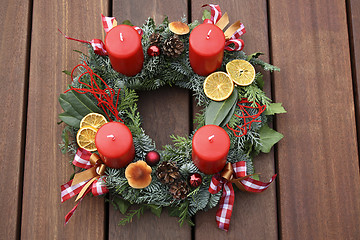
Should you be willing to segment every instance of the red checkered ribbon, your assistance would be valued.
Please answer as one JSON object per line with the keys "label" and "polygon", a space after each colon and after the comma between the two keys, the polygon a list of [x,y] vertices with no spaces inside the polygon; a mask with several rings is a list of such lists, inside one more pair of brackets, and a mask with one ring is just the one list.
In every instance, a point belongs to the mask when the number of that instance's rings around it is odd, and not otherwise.
{"label": "red checkered ribbon", "polygon": [[206,4],[201,7],[204,7],[209,6],[211,10],[211,16],[210,21],[214,24],[216,24],[221,17],[222,17],[222,13],[219,5],[210,4]]}
{"label": "red checkered ribbon", "polygon": [[[239,23],[238,28],[232,35],[229,39],[226,40],[224,49],[230,51],[241,51],[244,47],[244,41],[240,39],[239,39],[246,31],[244,25],[241,23]],[[210,4],[206,4],[201,7],[204,7],[209,6],[211,10],[211,17],[210,19],[206,19],[205,18],[204,23],[209,23],[216,24],[220,19],[222,15],[221,9],[220,9],[219,5]],[[230,28],[233,26],[229,27]]]}
{"label": "red checkered ribbon", "polygon": [[[91,45],[93,49],[96,54],[104,56],[108,54],[107,53],[105,45],[102,40],[98,39],[93,39],[90,41],[83,40],[70,37],[64,34],[58,29],[64,36],[67,39],[76,41],[89,44]],[[101,14],[102,19],[103,27],[106,33],[108,33],[111,29],[117,25],[117,22],[115,17],[106,17]],[[142,29],[136,26],[133,26],[133,27],[142,37],[143,32]]]}
{"label": "red checkered ribbon", "polygon": [[99,55],[107,55],[107,51],[106,51],[104,43],[99,39],[93,39],[90,41],[82,40],[74,38],[68,36],[63,33],[58,29],[59,32],[63,34],[66,39],[77,41],[82,43],[86,43],[91,45],[92,46],[95,53]]}
{"label": "red checkered ribbon", "polygon": [[74,213],[83,198],[91,191],[94,196],[102,195],[109,191],[105,184],[105,178],[104,173],[105,169],[105,165],[103,165],[100,158],[97,154],[92,154],[85,149],[79,148],[76,153],[73,162],[74,165],[81,168],[88,169],[75,175],[74,179],[68,182],[61,186],[61,202],[64,202],[69,199],[77,195],[79,196],[76,200],[80,200],[70,212],[66,215],[65,220],[65,224],[67,224],[69,220]]}
{"label": "red checkered ribbon", "polygon": [[117,25],[117,22],[115,17],[105,17],[102,13],[101,15],[104,31],[107,33],[114,27]]}
{"label": "red checkered ribbon", "polygon": [[240,190],[255,193],[259,193],[265,191],[273,181],[276,177],[276,173],[267,184],[266,183],[250,178],[251,175],[246,175],[246,161],[240,161],[233,164],[228,163],[225,167],[223,171],[219,174],[214,175],[210,184],[209,191],[212,194],[217,194],[222,188],[223,191],[219,206],[216,215],[216,221],[219,228],[228,231],[230,223],[231,216],[234,203],[235,196],[233,188],[232,183],[236,184]]}

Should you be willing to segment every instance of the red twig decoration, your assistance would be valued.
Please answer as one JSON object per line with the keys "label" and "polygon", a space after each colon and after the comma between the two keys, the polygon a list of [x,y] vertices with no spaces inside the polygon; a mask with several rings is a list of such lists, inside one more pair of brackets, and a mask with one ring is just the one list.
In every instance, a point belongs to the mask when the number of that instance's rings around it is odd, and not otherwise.
{"label": "red twig decoration", "polygon": [[[107,84],[100,76],[93,72],[91,68],[84,62],[84,64],[79,64],[75,66],[71,73],[71,78],[74,82],[74,72],[78,67],[82,67],[87,70],[81,74],[78,78],[78,82],[88,88],[76,88],[72,87],[65,92],[65,93],[71,90],[75,91],[81,94],[90,93],[95,97],[98,102],[98,106],[102,108],[108,119],[111,121],[111,119],[108,114],[106,110],[107,110],[113,114],[117,120],[123,121],[119,116],[118,117],[119,113],[117,109],[118,105],[120,89],[118,90],[117,94],[116,93],[115,90],[108,86]],[[90,78],[90,85],[80,80],[85,74],[89,74]],[[106,87],[104,90],[100,88],[95,80],[95,77],[99,79]],[[113,101],[115,94],[117,97],[115,106]]]}
{"label": "red twig decoration", "polygon": [[[243,99],[236,104],[240,108],[242,116],[235,114],[236,117],[243,119],[244,123],[242,126],[239,125],[235,127],[241,130],[239,130],[232,128],[227,124],[228,129],[232,130],[235,136],[237,137],[241,137],[247,134],[247,131],[251,129],[251,124],[254,122],[261,122],[260,120],[256,120],[265,110],[266,109],[266,105],[261,106],[259,103],[255,102],[256,106],[258,107],[247,106],[242,104],[254,103],[248,101],[247,98],[241,98]],[[247,110],[248,109],[258,109],[258,113],[254,115],[250,115]],[[237,134],[241,132],[241,135]],[[249,121],[246,120],[251,120]]]}

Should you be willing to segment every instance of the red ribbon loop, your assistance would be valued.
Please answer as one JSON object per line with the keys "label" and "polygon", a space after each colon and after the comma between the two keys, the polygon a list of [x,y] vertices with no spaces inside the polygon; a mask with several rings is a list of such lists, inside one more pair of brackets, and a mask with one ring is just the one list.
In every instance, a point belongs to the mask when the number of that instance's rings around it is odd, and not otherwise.
{"label": "red ribbon loop", "polygon": [[[90,187],[86,191],[83,196],[79,200],[79,201],[75,206],[65,217],[65,224],[67,224],[73,214],[84,197],[91,191],[94,196],[98,196],[109,192],[105,184],[105,176],[101,176],[97,179],[93,180]],[[91,179],[88,179],[72,186],[73,179],[61,186],[61,202],[64,202],[80,193],[83,188]],[[86,169],[89,169],[94,166],[90,163],[90,157],[92,154],[88,151],[79,147],[74,157],[73,164],[78,167]]]}
{"label": "red ribbon loop", "polygon": [[[239,38],[246,32],[245,28],[243,24],[240,24],[240,26],[231,37],[227,40],[226,40],[224,49],[228,51],[241,51],[244,47],[244,41],[240,39]],[[210,7],[211,11],[211,17],[210,19],[206,19],[205,18],[204,23],[210,23],[215,24],[219,21],[222,16],[222,13],[219,5],[210,4],[206,4],[201,7],[206,7],[206,6]]]}
{"label": "red ribbon loop", "polygon": [[[250,178],[250,175],[246,175],[246,161],[240,161],[233,164],[228,163],[220,175],[219,173],[214,175],[210,184],[209,191],[212,194],[216,194],[223,188],[223,192],[220,201],[219,208],[216,214],[216,221],[219,228],[223,230],[228,231],[230,225],[230,221],[235,197],[234,190],[232,184],[233,182],[238,186],[240,190],[255,193],[259,193],[265,191],[276,177],[276,173],[267,184],[266,183]],[[221,176],[228,176],[225,178]],[[230,174],[228,173],[230,168]]]}

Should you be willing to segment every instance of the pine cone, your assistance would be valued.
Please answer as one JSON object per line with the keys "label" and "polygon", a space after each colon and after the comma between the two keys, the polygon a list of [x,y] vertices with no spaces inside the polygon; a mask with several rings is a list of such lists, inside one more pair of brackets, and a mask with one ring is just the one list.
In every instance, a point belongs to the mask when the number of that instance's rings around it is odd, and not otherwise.
{"label": "pine cone", "polygon": [[153,45],[160,46],[162,38],[160,34],[156,33],[152,33],[154,34],[150,35],[149,40],[150,41],[150,45]]}
{"label": "pine cone", "polygon": [[165,55],[169,57],[178,57],[184,50],[184,45],[182,41],[178,38],[173,36],[167,39],[166,39],[162,47],[163,53]]}
{"label": "pine cone", "polygon": [[171,194],[172,194],[174,199],[180,199],[182,200],[186,198],[190,190],[186,182],[182,180],[178,181],[177,181],[171,185],[169,190]]}
{"label": "pine cone", "polygon": [[174,182],[181,177],[180,176],[180,175],[178,167],[173,163],[171,162],[163,161],[158,167],[156,171],[156,174],[158,178],[162,183],[166,184],[170,184]]}

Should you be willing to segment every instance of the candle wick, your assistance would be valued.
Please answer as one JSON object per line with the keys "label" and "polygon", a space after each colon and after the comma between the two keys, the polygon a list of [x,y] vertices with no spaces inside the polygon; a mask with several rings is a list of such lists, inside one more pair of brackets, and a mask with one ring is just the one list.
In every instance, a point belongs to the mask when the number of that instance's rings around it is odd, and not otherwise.
{"label": "candle wick", "polygon": [[114,135],[113,136],[112,134],[107,136],[108,138],[112,138],[112,141],[116,141],[114,140],[116,139]]}
{"label": "candle wick", "polygon": [[123,41],[124,40],[123,37],[122,33],[120,33],[120,40]]}
{"label": "candle wick", "polygon": [[211,142],[213,142],[213,138],[216,136],[213,135],[208,138],[209,142],[213,143]]}
{"label": "candle wick", "polygon": [[210,34],[212,30],[209,30],[208,34],[207,32],[207,35],[206,39],[209,39],[210,38]]}

